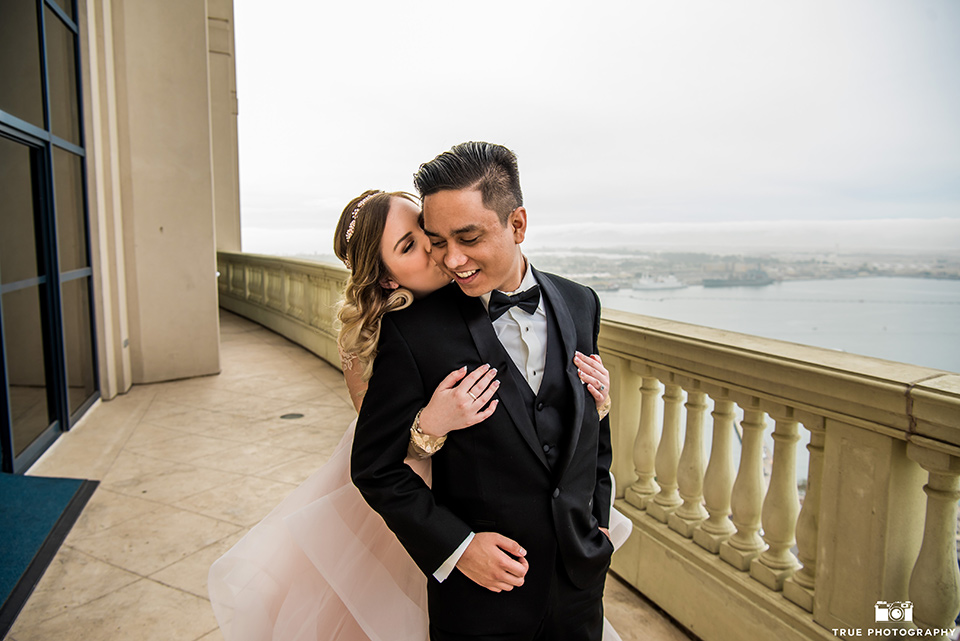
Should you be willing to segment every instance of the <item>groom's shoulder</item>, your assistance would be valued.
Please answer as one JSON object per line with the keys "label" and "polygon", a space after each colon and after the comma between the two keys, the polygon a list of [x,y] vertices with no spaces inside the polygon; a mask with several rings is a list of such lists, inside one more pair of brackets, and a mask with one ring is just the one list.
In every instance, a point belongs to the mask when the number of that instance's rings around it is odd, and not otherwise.
{"label": "groom's shoulder", "polygon": [[459,288],[456,284],[452,283],[418,300],[404,309],[389,313],[383,317],[389,319],[400,328],[409,327],[421,327],[432,324],[449,322],[450,315],[458,313],[457,298],[462,295]]}

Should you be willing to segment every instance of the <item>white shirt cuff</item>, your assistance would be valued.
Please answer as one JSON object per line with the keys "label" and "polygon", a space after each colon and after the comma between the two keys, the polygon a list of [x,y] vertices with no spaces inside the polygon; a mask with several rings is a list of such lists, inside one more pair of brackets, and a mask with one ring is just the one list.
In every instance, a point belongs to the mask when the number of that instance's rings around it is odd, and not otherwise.
{"label": "white shirt cuff", "polygon": [[439,582],[443,582],[452,572],[465,550],[473,539],[475,535],[472,531],[456,550],[444,562],[434,573],[433,575]]}

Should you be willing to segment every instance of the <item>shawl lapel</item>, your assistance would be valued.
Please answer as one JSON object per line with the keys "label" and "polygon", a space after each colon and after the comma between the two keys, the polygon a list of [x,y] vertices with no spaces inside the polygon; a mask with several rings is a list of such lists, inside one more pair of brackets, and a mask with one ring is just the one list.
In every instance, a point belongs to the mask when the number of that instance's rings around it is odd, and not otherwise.
{"label": "shawl lapel", "polygon": [[579,388],[583,386],[573,360],[577,345],[575,324],[567,304],[554,283],[549,277],[534,269],[534,273],[548,304],[551,308],[560,331],[563,348],[562,361],[574,402],[574,411],[566,423],[564,433],[569,437],[562,451],[564,457],[559,460],[556,471],[557,479],[561,479],[575,452],[581,430],[584,407],[584,395]]}

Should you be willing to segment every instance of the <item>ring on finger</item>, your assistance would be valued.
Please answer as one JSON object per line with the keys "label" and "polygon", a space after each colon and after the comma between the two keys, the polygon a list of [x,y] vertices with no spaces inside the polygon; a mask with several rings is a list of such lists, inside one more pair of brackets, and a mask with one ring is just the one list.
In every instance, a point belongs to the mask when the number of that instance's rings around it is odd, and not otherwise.
{"label": "ring on finger", "polygon": [[470,392],[468,389],[467,393],[474,401],[478,400],[478,397],[473,394],[471,390]]}
{"label": "ring on finger", "polygon": [[601,383],[599,387],[599,390],[602,391],[605,389],[605,386]]}

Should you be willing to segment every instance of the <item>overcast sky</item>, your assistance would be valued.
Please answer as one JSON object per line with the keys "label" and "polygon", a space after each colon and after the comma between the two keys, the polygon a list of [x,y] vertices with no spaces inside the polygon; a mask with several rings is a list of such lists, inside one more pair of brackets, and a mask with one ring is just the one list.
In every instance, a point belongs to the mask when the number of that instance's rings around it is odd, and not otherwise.
{"label": "overcast sky", "polygon": [[345,203],[365,189],[412,190],[412,174],[420,164],[465,139],[498,142],[517,152],[531,228],[579,223],[690,224],[750,221],[866,220],[912,218],[960,220],[960,0],[608,1],[585,2],[504,0],[474,2],[435,0],[330,2],[234,0],[240,148],[241,208],[244,250],[267,253],[329,253],[334,225]]}

